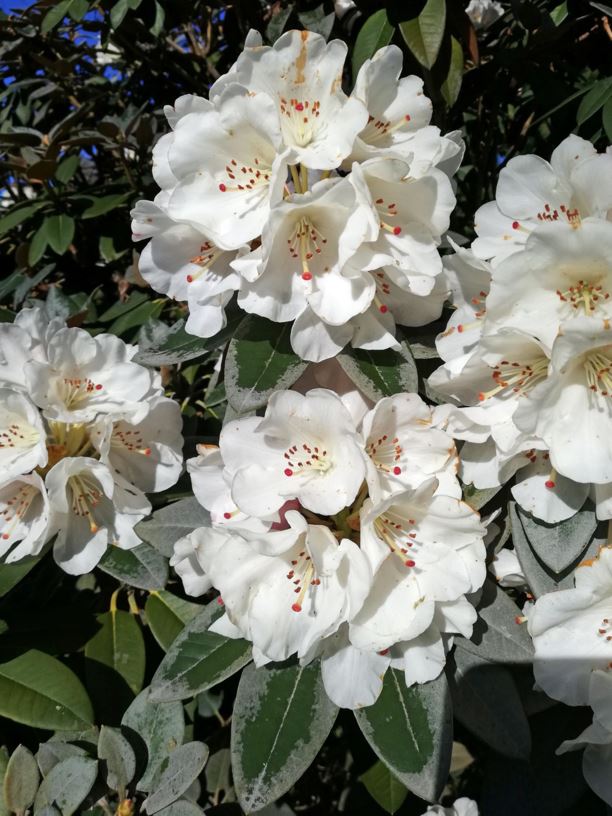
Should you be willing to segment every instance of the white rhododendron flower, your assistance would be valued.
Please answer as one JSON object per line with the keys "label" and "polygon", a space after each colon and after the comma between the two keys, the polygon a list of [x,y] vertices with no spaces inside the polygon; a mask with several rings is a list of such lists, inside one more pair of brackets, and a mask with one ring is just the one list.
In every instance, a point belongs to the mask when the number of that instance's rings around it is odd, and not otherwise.
{"label": "white rhododendron flower", "polygon": [[403,670],[408,684],[432,680],[442,671],[454,634],[469,637],[477,614],[466,596],[481,586],[485,576],[484,526],[477,513],[461,501],[461,489],[456,474],[458,462],[453,440],[444,429],[446,410],[429,408],[416,394],[399,394],[382,400],[371,409],[350,391],[343,397],[321,388],[305,392],[283,391],[272,394],[264,418],[248,417],[228,421],[221,433],[219,449],[199,445],[199,456],[187,462],[195,495],[211,514],[211,525],[176,543],[173,561],[188,593],[199,595],[211,585],[220,592],[226,613],[211,629],[224,635],[250,639],[257,664],[286,659],[294,653],[306,662],[320,655],[326,692],[337,705],[354,708],[372,704],[380,692],[383,674],[389,666]]}
{"label": "white rhododendron flower", "polygon": [[429,807],[422,816],[479,816],[479,809],[475,801],[465,797],[461,797],[454,802],[452,806],[448,807],[444,807],[436,804]]}
{"label": "white rhododendron flower", "polygon": [[575,572],[575,587],[543,595],[537,600],[529,618],[529,630],[535,646],[534,674],[537,683],[549,696],[571,705],[588,705],[590,701],[590,683],[594,670],[609,670],[612,657],[612,547],[603,547],[596,558],[581,563]]}
{"label": "white rhododendron flower", "polygon": [[154,147],[154,176],[161,189],[154,201],[139,201],[132,213],[134,240],[151,239],[140,259],[141,274],[156,290],[188,304],[187,332],[211,338],[225,326],[225,311],[235,295],[239,308],[277,322],[291,322],[290,344],[302,358],[316,362],[335,356],[346,344],[368,349],[396,348],[395,323],[419,327],[439,317],[448,292],[438,251],[456,200],[449,178],[461,162],[462,145],[457,133],[445,137],[430,123],[431,103],[422,93],[422,81],[415,77],[399,78],[403,56],[397,46],[384,47],[362,66],[350,97],[341,89],[346,44],[309,31],[288,31],[271,46],[264,46],[258,32],[251,32],[236,63],[211,86],[209,100],[187,95],[166,111],[171,130]]}
{"label": "white rhododendron flower", "polygon": [[[176,482],[182,470],[181,414],[177,403],[162,396],[159,375],[132,361],[138,349],[109,334],[93,337],[82,329],[68,328],[58,319],[49,320],[42,305],[22,312],[14,325],[1,327],[0,340],[4,362],[0,361],[0,464],[3,470],[0,488],[0,555],[7,564],[39,553],[52,538],[55,561],[67,572],[78,575],[92,570],[110,545],[129,550],[140,543],[133,526],[151,511],[144,493],[164,490]],[[17,377],[17,364],[23,369]]]}

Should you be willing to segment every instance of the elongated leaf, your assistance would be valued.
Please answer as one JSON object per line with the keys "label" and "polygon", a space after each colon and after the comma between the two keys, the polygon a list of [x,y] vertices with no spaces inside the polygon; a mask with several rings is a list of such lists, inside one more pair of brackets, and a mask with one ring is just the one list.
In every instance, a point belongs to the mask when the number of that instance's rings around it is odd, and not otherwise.
{"label": "elongated leaf", "polygon": [[527,514],[517,505],[517,513],[528,541],[538,557],[549,569],[558,574],[562,572],[579,558],[588,546],[595,533],[598,524],[594,508],[587,505],[567,520],[556,524],[548,524]]}
{"label": "elongated leaf", "polygon": [[0,219],[0,236],[17,226],[21,223],[25,221],[38,211],[45,203],[43,200],[37,202],[21,206],[14,206],[7,210]]}
{"label": "elongated leaf", "polygon": [[353,50],[352,63],[353,80],[355,81],[360,68],[365,61],[371,58],[378,49],[389,44],[394,34],[394,28],[388,21],[386,9],[381,9],[370,16],[359,30]]}
{"label": "elongated leaf", "polygon": [[530,664],[533,660],[533,644],[526,627],[521,621],[522,614],[520,609],[498,585],[487,579],[478,608],[479,617],[470,640],[460,640],[462,648],[490,661],[503,664]]}
{"label": "elongated leaf", "polygon": [[8,763],[4,780],[3,791],[6,804],[11,810],[17,813],[25,812],[33,802],[39,786],[40,776],[38,767],[35,759],[31,752],[23,745],[19,745],[13,753]]}
{"label": "elongated leaf", "polygon": [[4,788],[3,788],[6,771],[8,765],[9,757],[8,751],[5,746],[0,746],[0,816],[10,816],[10,811],[6,803],[4,795]]}
{"label": "elongated leaf", "polygon": [[292,351],[289,338],[290,332],[290,324],[277,324],[252,314],[243,321],[229,344],[224,375],[227,397],[232,406],[239,414],[265,406],[273,391],[289,388],[305,369],[308,363],[302,360]]}
{"label": "elongated leaf", "polygon": [[605,79],[598,80],[582,99],[577,112],[577,124],[581,125],[602,108],[612,97],[612,76]]}
{"label": "elongated leaf", "polygon": [[123,550],[118,547],[109,548],[99,563],[99,568],[117,579],[137,588],[151,590],[162,589],[166,584],[168,577],[168,565],[166,559],[152,547],[147,544],[143,544],[131,550]]}
{"label": "elongated leaf", "polygon": [[456,669],[451,685],[455,715],[462,725],[477,736],[487,745],[505,756],[517,759],[528,759],[531,745],[529,725],[512,676],[506,668],[495,665],[463,649],[460,640],[454,654]]}
{"label": "elongated leaf", "polygon": [[160,768],[174,750],[182,743],[185,730],[183,706],[177,702],[165,703],[151,702],[150,697],[150,689],[146,688],[135,699],[126,711],[122,719],[122,726],[129,731],[136,732],[148,750],[148,759],[145,771],[137,783],[137,789],[148,792],[152,786]]}
{"label": "elongated leaf", "polygon": [[70,216],[62,214],[51,216],[45,219],[46,236],[48,243],[55,252],[60,255],[64,254],[73,240],[75,228],[75,222]]}
{"label": "elongated leaf", "polygon": [[155,638],[165,652],[181,632],[186,624],[196,616],[202,609],[201,605],[188,602],[165,591],[151,593],[146,602],[145,611],[148,624]]}
{"label": "elongated leaf", "polygon": [[450,62],[447,76],[441,87],[442,94],[450,108],[458,98],[462,83],[464,62],[463,49],[460,42],[456,38],[451,36],[451,47]]}
{"label": "elongated leaf", "polygon": [[173,503],[154,512],[151,519],[139,523],[135,529],[138,535],[166,557],[170,557],[173,552],[173,547],[175,542],[195,529],[204,526],[210,526],[210,515],[199,503],[195,498],[191,497]]}
{"label": "elongated leaf", "polygon": [[409,49],[419,62],[427,69],[431,69],[437,58],[441,45],[446,23],[446,7],[445,0],[428,0],[418,17],[399,24],[400,31]]}
{"label": "elongated leaf", "polygon": [[41,33],[46,34],[59,24],[67,13],[72,2],[72,0],[61,0],[46,13],[41,24]]}
{"label": "elongated leaf", "polygon": [[232,337],[243,316],[239,313],[230,317],[224,329],[212,338],[203,339],[186,333],[184,329],[185,321],[181,319],[174,324],[164,339],[158,343],[141,349],[134,359],[141,364],[158,366],[182,363],[200,357],[209,351],[222,345],[228,338]]}
{"label": "elongated leaf", "polygon": [[362,392],[372,400],[377,401],[383,397],[407,391],[418,391],[418,374],[414,360],[407,344],[403,341],[400,352],[390,349],[379,351],[369,351],[362,349],[350,349],[338,355],[338,361],[346,373]]}
{"label": "elongated leaf", "polygon": [[189,742],[177,748],[171,755],[153,790],[143,804],[144,808],[148,814],[153,814],[172,804],[184,794],[203,769],[209,754],[208,746],[201,742]]}
{"label": "elongated leaf", "polygon": [[37,752],[36,757],[38,765],[42,774],[46,777],[54,766],[66,759],[73,756],[86,756],[86,751],[82,748],[69,742],[62,742],[57,740],[53,740],[41,744]]}
{"label": "elongated leaf", "polygon": [[612,142],[612,99],[609,99],[605,104],[603,109],[602,116],[602,121],[605,132],[608,139]]}
{"label": "elongated leaf", "polygon": [[98,217],[111,211],[121,206],[129,197],[129,193],[114,194],[103,196],[93,199],[91,206],[86,209],[81,216],[82,219],[88,219]]}
{"label": "elongated leaf", "polygon": [[355,716],[364,735],[374,751],[400,781],[416,794],[429,801],[435,800],[441,792],[447,778],[452,748],[452,711],[447,683],[444,675],[428,683],[407,688],[403,673],[390,668],[386,673],[381,694],[374,705],[355,711]]}
{"label": "elongated leaf", "polygon": [[41,225],[31,238],[28,253],[28,262],[29,266],[35,266],[36,264],[44,254],[48,244],[47,227],[47,218]]}
{"label": "elongated leaf", "polygon": [[43,781],[36,796],[34,808],[35,812],[46,806],[56,805],[64,816],[72,816],[89,793],[96,779],[98,764],[96,760],[85,757],[75,756],[62,761],[55,765]]}
{"label": "elongated leaf", "polygon": [[79,729],[93,722],[93,713],[90,701],[81,683],[73,672],[53,657],[36,650],[30,650],[10,661],[0,664],[0,715],[36,728],[55,730]]}
{"label": "elongated leaf", "polygon": [[361,775],[360,780],[377,803],[381,807],[388,813],[393,814],[401,807],[408,794],[408,789],[395,777],[384,763],[378,761],[365,773]]}
{"label": "elongated leaf", "polygon": [[96,662],[109,667],[121,675],[134,694],[138,693],[142,687],[145,667],[145,648],[141,630],[133,615],[129,612],[121,610],[113,610],[98,616],[97,621],[102,627],[87,644],[85,648],[86,657]]}
{"label": "elongated leaf", "polygon": [[169,649],[154,675],[151,685],[151,699],[162,701],[179,700],[189,698],[215,685],[238,671],[251,660],[251,644],[245,640],[229,638],[207,631],[214,618],[221,612],[220,607],[213,602],[203,609],[183,630]]}
{"label": "elongated leaf", "polygon": [[106,726],[101,726],[98,746],[98,758],[106,762],[106,782],[111,789],[118,792],[123,796],[127,785],[132,781],[136,768],[136,757],[130,744],[120,731]]}
{"label": "elongated leaf", "polygon": [[334,724],[338,709],[329,699],[324,690],[318,660],[304,667],[293,664],[266,666],[256,670],[252,664],[243,672],[238,688],[233,712],[231,742],[233,777],[239,801],[246,813],[262,808],[289,790],[314,759]]}
{"label": "elongated leaf", "polygon": [[41,557],[26,558],[14,564],[0,564],[0,598],[4,596],[20,582],[33,568],[39,562]]}

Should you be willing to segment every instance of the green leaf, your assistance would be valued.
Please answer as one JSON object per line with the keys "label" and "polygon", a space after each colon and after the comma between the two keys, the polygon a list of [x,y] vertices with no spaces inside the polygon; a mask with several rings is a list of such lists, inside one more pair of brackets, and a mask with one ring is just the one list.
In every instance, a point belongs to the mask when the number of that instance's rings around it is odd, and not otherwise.
{"label": "green leaf", "polygon": [[529,756],[531,745],[529,725],[515,684],[511,674],[505,667],[492,664],[482,658],[463,649],[459,640],[454,654],[456,669],[451,686],[455,715],[462,725],[478,737],[487,745],[504,756],[525,761]]}
{"label": "green leaf", "polygon": [[355,711],[355,717],[365,737],[377,755],[397,778],[412,791],[422,798],[432,802],[438,798],[446,782],[452,749],[452,711],[448,687],[444,674],[429,683],[407,687],[403,673],[394,669],[387,669],[379,699],[372,705]]}
{"label": "green leaf", "polygon": [[328,39],[331,33],[336,17],[334,10],[326,14],[325,9],[325,5],[323,3],[313,9],[308,11],[300,11],[297,15],[301,25],[307,30],[312,31]]}
{"label": "green leaf", "polygon": [[129,9],[128,0],[117,0],[112,9],[110,15],[111,25],[113,29],[118,28],[122,22]]}
{"label": "green leaf", "polygon": [[591,88],[582,99],[577,112],[577,124],[581,125],[602,108],[612,97],[612,76],[595,82]]}
{"label": "green leaf", "polygon": [[158,36],[162,30],[164,25],[165,19],[165,12],[163,8],[157,0],[155,0],[155,17],[153,25],[151,27],[150,31],[153,36]]}
{"label": "green leaf", "polygon": [[137,733],[148,748],[148,762],[144,773],[137,783],[137,790],[149,792],[161,767],[171,754],[183,741],[185,727],[183,705],[177,702],[166,703],[152,702],[150,698],[150,689],[146,688],[135,699],[126,711],[122,719],[123,730],[128,729]]}
{"label": "green leaf", "polygon": [[36,757],[41,773],[46,777],[54,766],[60,762],[72,756],[86,756],[86,751],[80,747],[72,744],[69,742],[49,741],[40,745],[36,755]]}
{"label": "green leaf", "polygon": [[202,609],[201,605],[191,603],[162,590],[158,592],[152,592],[147,599],[145,609],[147,623],[159,645],[166,651],[181,632],[186,624],[196,616]]}
{"label": "green leaf", "polygon": [[559,26],[568,16],[567,0],[565,0],[558,5],[550,12],[550,16],[555,26]]}
{"label": "green leaf", "polygon": [[308,364],[292,351],[289,337],[291,324],[277,324],[255,315],[249,315],[240,325],[229,344],[224,371],[224,380],[228,399],[233,408],[240,414],[265,406],[274,391],[289,388],[301,375]]}
{"label": "green leaf", "polygon": [[62,0],[49,10],[45,16],[41,24],[41,33],[46,34],[59,24],[66,15],[73,0]]}
{"label": "green leaf", "polygon": [[171,646],[154,675],[151,684],[151,699],[161,701],[179,700],[189,698],[215,685],[238,671],[251,660],[251,644],[245,640],[228,638],[208,631],[210,624],[220,614],[221,608],[213,601],[205,607],[182,631]]}
{"label": "green leaf", "polygon": [[352,69],[353,81],[355,81],[359,70],[365,61],[371,58],[378,49],[389,44],[394,34],[394,28],[388,21],[386,9],[381,9],[370,16],[365,22],[358,33],[353,50],[352,59]]}
{"label": "green leaf", "polygon": [[169,757],[168,762],[161,774],[153,790],[144,802],[143,807],[148,814],[154,814],[176,801],[190,786],[197,778],[203,769],[209,754],[209,749],[204,743],[195,741],[184,744],[177,748]]}
{"label": "green leaf", "polygon": [[204,526],[210,526],[210,517],[208,513],[198,502],[195,498],[191,497],[173,503],[154,512],[151,519],[140,523],[134,528],[137,534],[162,554],[168,558],[172,556],[174,543],[197,528]]}
{"label": "green leaf", "polygon": [[458,98],[462,83],[463,76],[464,60],[463,49],[461,44],[455,37],[451,36],[451,53],[448,73],[441,87],[442,95],[450,108]]}
{"label": "green leaf", "polygon": [[388,813],[393,814],[401,807],[408,794],[408,790],[390,771],[384,763],[377,761],[369,770],[362,774],[359,778],[378,805]]}
{"label": "green leaf", "polygon": [[603,109],[602,116],[602,121],[605,132],[608,139],[612,142],[612,99],[609,99],[605,104]]}
{"label": "green leaf", "polygon": [[42,556],[38,556],[25,559],[13,564],[0,564],[0,597],[4,596],[20,582],[33,568],[40,561]]}
{"label": "green leaf", "polygon": [[479,489],[475,488],[471,483],[464,486],[463,491],[463,500],[475,510],[479,510],[487,504],[502,488],[502,485],[489,488]]}
{"label": "green leaf", "polygon": [[4,781],[9,758],[8,749],[4,746],[0,746],[0,816],[10,816],[10,811],[8,808],[4,797],[3,786]]}
{"label": "green leaf", "polygon": [[179,800],[157,812],[157,816],[204,816],[204,811],[193,802],[186,799],[179,799]]}
{"label": "green leaf", "polygon": [[522,617],[521,610],[501,588],[493,580],[486,580],[478,609],[479,616],[470,639],[460,641],[463,649],[490,661],[503,664],[532,664],[534,654],[533,644],[525,625],[516,620]]}
{"label": "green leaf", "polygon": [[69,11],[70,16],[75,22],[79,22],[85,15],[89,9],[89,4],[88,0],[72,0],[71,4],[68,11]]}
{"label": "green leaf", "polygon": [[166,302],[162,299],[150,300],[147,297],[147,302],[141,304],[120,317],[112,323],[108,330],[111,333],[120,336],[134,327],[141,326],[151,319],[157,319],[160,315]]}
{"label": "green leaf", "polygon": [[98,319],[103,323],[116,321],[119,318],[132,311],[137,307],[149,301],[149,297],[145,292],[132,291],[125,301],[118,301],[111,306],[100,315]]}
{"label": "green leaf", "polygon": [[338,354],[338,361],[348,376],[363,393],[372,400],[377,401],[383,397],[405,392],[416,392],[418,388],[418,374],[415,363],[407,343],[402,342],[400,352],[390,349],[379,351],[370,351],[362,349],[350,349]]}
{"label": "green leaf", "polygon": [[35,800],[34,811],[38,811],[44,807],[54,805],[59,808],[63,816],[72,816],[77,810],[92,788],[97,776],[98,764],[96,760],[79,756],[75,756],[64,760],[53,767],[46,778],[42,782]]}
{"label": "green leaf", "polygon": [[37,202],[21,206],[11,206],[0,219],[0,237],[4,234],[28,219],[42,207],[47,203],[44,201],[37,201]]}
{"label": "green leaf", "polygon": [[445,0],[427,0],[423,9],[417,17],[399,24],[400,31],[406,44],[419,63],[428,69],[432,68],[438,56],[445,28],[446,18],[446,7]]}
{"label": "green leaf", "polygon": [[114,577],[118,580],[137,588],[151,590],[162,589],[166,584],[168,577],[168,565],[166,559],[151,546],[144,543],[131,550],[123,550],[118,547],[112,547],[107,550],[98,565],[100,569]]}
{"label": "green leaf", "polygon": [[16,658],[0,665],[0,714],[10,719],[33,727],[54,730],[80,729],[93,722],[93,713],[90,701],[81,683],[73,672],[53,657],[36,650],[30,650]]}
{"label": "green leaf", "polygon": [[33,802],[39,785],[40,777],[39,770],[35,759],[31,752],[23,745],[19,745],[13,753],[7,765],[3,788],[5,802],[9,809],[17,813],[24,813]]}
{"label": "green leaf", "polygon": [[232,721],[231,744],[233,777],[238,799],[246,813],[261,809],[288,791],[313,761],[334,724],[338,710],[326,695],[322,681],[319,662],[315,661],[302,668],[294,663],[274,664],[257,669],[252,664],[242,673],[235,700]]}
{"label": "green leaf", "polygon": [[81,216],[82,220],[98,217],[120,207],[129,197],[130,193],[114,194],[98,197],[90,197],[93,202],[91,206],[86,209]]}
{"label": "green leaf", "polygon": [[98,758],[106,762],[106,781],[109,788],[118,792],[122,799],[125,794],[125,790],[133,778],[136,770],[136,757],[130,744],[119,730],[105,726],[101,726],[98,747]]}
{"label": "green leaf", "polygon": [[517,512],[525,534],[532,548],[543,564],[557,574],[561,573],[581,557],[595,534],[598,522],[593,505],[589,503],[570,518],[556,524],[548,524],[524,512],[521,508],[517,506]]}
{"label": "green leaf", "polygon": [[73,240],[75,228],[75,222],[70,216],[63,214],[49,217],[45,219],[47,242],[58,255],[63,255],[66,251]]}
{"label": "green leaf", "polygon": [[157,366],[179,364],[200,357],[212,349],[219,347],[227,339],[232,336],[241,318],[235,315],[232,320],[228,320],[226,327],[214,337],[205,339],[188,334],[184,329],[185,320],[181,319],[171,327],[167,335],[160,343],[146,347],[141,347],[139,352],[133,360],[141,364]]}
{"label": "green leaf", "polygon": [[101,627],[91,640],[85,645],[85,654],[87,658],[102,664],[116,671],[125,681],[135,695],[140,691],[143,683],[145,667],[145,647],[141,630],[134,616],[130,612],[113,609],[96,617]]}
{"label": "green leaf", "polygon": [[47,220],[46,218],[31,239],[28,254],[28,265],[32,267],[36,265],[36,264],[44,254],[48,245],[47,226]]}
{"label": "green leaf", "polygon": [[79,155],[73,155],[65,159],[59,164],[55,173],[56,179],[62,183],[68,183],[72,178],[76,172],[80,163]]}

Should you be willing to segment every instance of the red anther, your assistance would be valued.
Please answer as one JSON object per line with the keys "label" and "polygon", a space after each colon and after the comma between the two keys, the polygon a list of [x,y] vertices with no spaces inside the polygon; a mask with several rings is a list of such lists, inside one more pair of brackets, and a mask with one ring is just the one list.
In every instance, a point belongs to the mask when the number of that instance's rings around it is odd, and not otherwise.
{"label": "red anther", "polygon": [[284,474],[289,477],[293,475],[293,471],[290,469],[288,468],[284,470]]}
{"label": "red anther", "polygon": [[413,560],[408,560],[404,562],[407,567],[414,567],[416,564],[417,563]]}
{"label": "red anther", "polygon": [[464,326],[461,324],[460,323],[457,327],[457,331],[460,333],[462,333],[464,330]]}
{"label": "red anther", "polygon": [[227,520],[229,520],[231,518],[232,514],[229,512],[224,512],[223,517]]}
{"label": "red anther", "polygon": [[304,110],[304,106],[301,102],[296,104],[295,109],[300,112],[301,112]]}
{"label": "red anther", "polygon": [[189,283],[193,282],[193,276],[191,275],[187,275],[186,278],[187,282]]}
{"label": "red anther", "polygon": [[393,472],[395,475],[399,475],[401,473],[401,469],[399,466],[395,466],[397,467],[394,467]]}
{"label": "red anther", "polygon": [[309,272],[304,272],[301,277],[302,277],[302,279],[306,281],[310,281],[312,278],[312,274]]}
{"label": "red anther", "polygon": [[514,221],[512,224],[512,228],[516,230],[519,229],[520,225],[518,221]]}
{"label": "red anther", "polygon": [[291,608],[294,612],[299,612],[303,609],[302,608],[301,604],[297,603],[294,603]]}
{"label": "red anther", "polygon": [[97,389],[95,390],[102,390],[103,387],[102,384],[96,384],[95,388]]}
{"label": "red anther", "polygon": [[152,451],[151,450],[150,448],[147,448],[143,450],[143,454],[146,456],[150,456]]}
{"label": "red anther", "polygon": [[549,489],[553,489],[556,485],[556,483],[552,480],[550,479],[545,482],[545,487]]}
{"label": "red anther", "polygon": [[402,230],[401,227],[397,226],[396,225],[393,229],[393,234],[396,235],[396,236],[400,234]]}
{"label": "red anther", "polygon": [[479,401],[484,401],[486,398],[484,393],[482,392],[480,392],[478,396]]}
{"label": "red anther", "polygon": [[410,121],[411,120],[411,116],[408,114],[406,114],[404,118],[405,118],[406,121]]}
{"label": "red anther", "polygon": [[221,183],[219,185],[219,189],[221,192],[225,192],[226,190],[227,189],[225,184]]}
{"label": "red anther", "polygon": [[386,305],[382,304],[379,308],[379,311],[383,314],[388,312],[388,308]]}
{"label": "red anther", "polygon": [[220,605],[224,605],[224,602],[221,596],[220,595],[217,599],[217,604]]}

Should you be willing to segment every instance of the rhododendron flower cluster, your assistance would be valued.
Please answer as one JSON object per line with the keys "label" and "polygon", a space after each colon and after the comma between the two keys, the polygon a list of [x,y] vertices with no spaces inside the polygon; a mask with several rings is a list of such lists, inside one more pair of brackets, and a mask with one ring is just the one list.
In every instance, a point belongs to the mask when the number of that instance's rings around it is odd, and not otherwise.
{"label": "rhododendron flower cluster", "polygon": [[137,348],[112,335],[100,334],[94,337],[82,329],[67,327],[61,319],[47,320],[43,306],[20,311],[13,325],[0,325],[0,464],[2,471],[0,490],[0,554],[7,564],[39,553],[54,535],[54,560],[68,573],[79,574],[92,570],[110,545],[130,549],[141,543],[133,527],[151,511],[145,492],[161,491],[175,483],[182,469],[182,423],[178,404],[163,396],[159,375],[133,361]]}
{"label": "rhododendron flower cluster", "polygon": [[461,161],[462,143],[456,132],[445,137],[430,122],[432,109],[417,76],[399,79],[403,56],[396,46],[384,47],[362,65],[350,97],[341,88],[346,45],[307,31],[289,31],[270,46],[263,46],[258,32],[249,33],[245,49],[231,69],[212,85],[208,99],[187,95],[165,110],[172,131],[160,139],[154,150],[153,174],[161,189],[154,201],[140,201],[132,213],[134,239],[151,238],[140,258],[140,272],[154,289],[189,304],[187,331],[202,337],[214,336],[226,323],[225,310],[236,291],[239,308],[277,322],[292,322],[291,343],[301,358],[317,361],[332,357],[348,343],[364,349],[396,348],[395,323],[417,327],[439,317],[447,292],[438,248],[456,201],[449,178]]}
{"label": "rhododendron flower cluster", "polygon": [[513,495],[524,509],[547,522],[556,523],[573,515],[590,495],[601,519],[612,519],[612,327],[612,151],[599,155],[588,141],[571,135],[553,151],[550,163],[536,156],[516,156],[500,172],[496,200],[481,207],[476,216],[477,237],[470,249],[456,248],[456,254],[445,260],[456,312],[438,341],[438,350],[445,363],[430,379],[430,386],[460,406],[450,412],[449,425],[455,437],[467,440],[462,449],[462,478],[480,488],[502,484],[518,473]]}
{"label": "rhododendron flower cluster", "polygon": [[469,638],[477,614],[466,596],[481,587],[485,576],[484,526],[476,512],[461,500],[454,442],[443,428],[444,414],[430,408],[415,394],[401,394],[380,400],[370,411],[356,410],[354,402],[325,389],[313,389],[303,395],[294,391],[277,391],[270,400],[264,417],[247,417],[225,423],[218,447],[200,446],[199,456],[187,462],[196,498],[210,513],[210,524],[176,543],[172,561],[189,594],[200,595],[212,586],[219,590],[226,613],[210,629],[231,637],[244,637],[253,642],[253,656],[258,665],[296,655],[304,663],[320,655],[327,694],[339,705],[354,708],[373,703],[377,697],[388,665],[403,669],[408,685],[436,678],[444,666],[446,653],[457,633]]}

